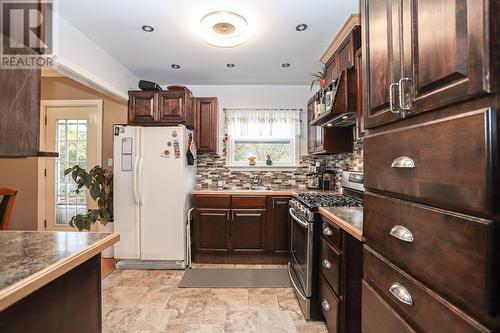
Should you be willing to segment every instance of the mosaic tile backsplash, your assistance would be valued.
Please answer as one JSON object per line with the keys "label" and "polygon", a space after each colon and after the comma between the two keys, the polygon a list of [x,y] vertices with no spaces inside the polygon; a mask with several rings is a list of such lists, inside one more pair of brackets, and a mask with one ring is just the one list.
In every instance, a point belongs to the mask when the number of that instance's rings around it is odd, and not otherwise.
{"label": "mosaic tile backsplash", "polygon": [[269,186],[273,189],[306,189],[308,176],[306,176],[308,166],[314,165],[316,161],[319,161],[328,168],[336,171],[335,184],[336,189],[340,189],[340,181],[342,166],[348,165],[349,170],[362,171],[363,166],[362,153],[362,145],[356,145],[353,153],[348,153],[331,155],[311,156],[312,155],[300,157],[300,167],[292,171],[281,171],[277,170],[261,171],[241,171],[229,170],[225,165],[225,158],[214,154],[199,154],[197,160],[196,189],[217,188],[217,180],[225,180],[227,187],[236,186],[251,186],[251,177],[259,174],[264,185]]}

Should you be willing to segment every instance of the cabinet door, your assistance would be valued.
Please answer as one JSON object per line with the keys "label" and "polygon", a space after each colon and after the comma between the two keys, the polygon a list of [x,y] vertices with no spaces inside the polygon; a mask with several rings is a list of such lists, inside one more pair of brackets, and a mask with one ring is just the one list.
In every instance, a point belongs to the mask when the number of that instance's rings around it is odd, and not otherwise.
{"label": "cabinet door", "polygon": [[186,122],[186,107],[187,109],[186,93],[183,91],[165,91],[158,93],[158,122],[166,124],[181,124]]}
{"label": "cabinet door", "polygon": [[488,11],[485,7],[488,1],[482,0],[404,0],[402,9],[403,17],[402,32],[404,56],[404,76],[412,80],[404,83],[405,101],[413,100],[410,112],[417,113],[434,109],[484,93],[489,92],[492,74],[489,69],[490,57],[488,50]]}
{"label": "cabinet door", "polygon": [[[316,126],[308,126],[308,151],[310,154],[314,153],[315,149]],[[313,120],[314,114],[314,101],[311,99],[308,103],[307,110],[308,120],[308,124]]]}
{"label": "cabinet door", "polygon": [[216,152],[217,140],[217,110],[218,112],[217,98],[213,97],[206,98],[195,98],[195,142],[199,152]]}
{"label": "cabinet door", "polygon": [[[399,23],[400,23],[399,8],[400,1],[374,0],[361,0],[361,6],[362,26],[364,39],[363,46],[363,54],[365,55],[363,76],[365,83],[364,89],[365,93],[365,101],[364,105],[365,111],[365,123],[367,128],[371,128],[394,120],[399,119],[399,115],[391,112],[390,107],[390,95],[389,91],[391,83],[397,83],[401,77],[401,61]],[[394,97],[394,102],[397,95],[397,86],[393,88]]]}
{"label": "cabinet door", "polygon": [[288,212],[289,210],[289,203],[290,197],[272,197],[273,221],[273,235],[274,233],[273,241],[274,239],[273,249],[274,253],[289,253],[290,249],[290,217]]}
{"label": "cabinet door", "polygon": [[322,152],[325,150],[324,147],[324,138],[325,134],[324,131],[324,127],[316,126],[315,133],[315,139],[314,144],[315,148],[315,152]]}
{"label": "cabinet door", "polygon": [[157,94],[153,91],[130,91],[129,94],[128,123],[133,124],[155,124],[156,120],[157,106]]}
{"label": "cabinet door", "polygon": [[231,250],[235,253],[264,253],[265,245],[265,209],[232,209],[231,233],[231,240],[230,238]]}
{"label": "cabinet door", "polygon": [[229,248],[229,235],[230,231],[229,226],[229,219],[230,209],[203,209],[197,208],[195,216],[195,253],[219,253],[223,254],[228,252]]}

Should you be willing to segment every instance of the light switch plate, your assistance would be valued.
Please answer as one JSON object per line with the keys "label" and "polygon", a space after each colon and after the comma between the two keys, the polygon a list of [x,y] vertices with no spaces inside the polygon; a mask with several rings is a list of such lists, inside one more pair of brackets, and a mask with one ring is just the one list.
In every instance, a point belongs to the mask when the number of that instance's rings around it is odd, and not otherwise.
{"label": "light switch plate", "polygon": [[112,167],[113,165],[113,158],[108,158],[108,164],[107,162],[108,167]]}

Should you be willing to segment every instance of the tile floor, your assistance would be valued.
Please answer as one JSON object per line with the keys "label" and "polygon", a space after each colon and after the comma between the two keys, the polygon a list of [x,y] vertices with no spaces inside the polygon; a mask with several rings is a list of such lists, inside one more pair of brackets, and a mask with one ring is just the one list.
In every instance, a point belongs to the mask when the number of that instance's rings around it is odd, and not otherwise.
{"label": "tile floor", "polygon": [[[115,270],[102,280],[103,295],[103,333],[147,333],[151,332],[188,333],[304,333],[327,333],[324,323],[319,322],[308,322],[304,320],[299,305],[291,288],[259,289],[195,289],[177,288],[184,271],[167,271]],[[237,265],[218,265],[217,267],[246,267]],[[198,265],[198,267],[215,267],[212,265]]]}

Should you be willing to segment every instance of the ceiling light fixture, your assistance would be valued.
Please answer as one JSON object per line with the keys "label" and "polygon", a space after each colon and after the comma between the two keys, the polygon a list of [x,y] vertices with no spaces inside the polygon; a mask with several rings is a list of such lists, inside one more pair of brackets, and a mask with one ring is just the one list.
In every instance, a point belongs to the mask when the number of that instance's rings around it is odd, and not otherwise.
{"label": "ceiling light fixture", "polygon": [[143,31],[148,32],[153,32],[154,30],[155,29],[151,26],[147,25],[143,25],[142,28]]}
{"label": "ceiling light fixture", "polygon": [[180,69],[180,65],[176,64],[173,64],[170,66],[174,69]]}
{"label": "ceiling light fixture", "polygon": [[234,68],[235,66],[235,64],[231,63],[229,63],[225,65],[229,68]]}
{"label": "ceiling light fixture", "polygon": [[286,68],[290,67],[290,63],[283,63],[281,66],[284,68]]}
{"label": "ceiling light fixture", "polygon": [[217,12],[212,12],[204,16],[200,21],[201,29],[201,33],[205,41],[211,45],[219,47],[234,47],[240,45],[246,41],[248,37],[248,23],[245,18],[240,15],[233,12],[225,11],[215,11]]}
{"label": "ceiling light fixture", "polygon": [[296,26],[296,30],[300,32],[305,31],[307,28],[308,27],[307,24],[300,24]]}

